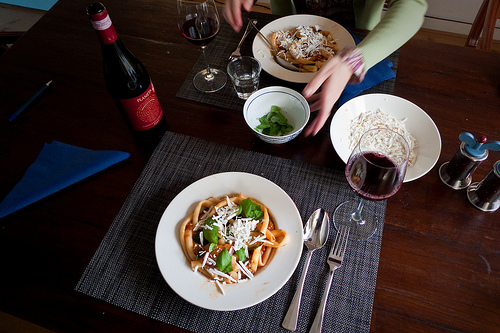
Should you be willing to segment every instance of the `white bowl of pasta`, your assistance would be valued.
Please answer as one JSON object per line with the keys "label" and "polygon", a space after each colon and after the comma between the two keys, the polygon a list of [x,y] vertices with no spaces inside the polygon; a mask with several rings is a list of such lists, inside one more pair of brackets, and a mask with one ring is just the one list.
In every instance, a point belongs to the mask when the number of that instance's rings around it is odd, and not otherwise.
{"label": "white bowl of pasta", "polygon": [[246,123],[255,135],[265,142],[275,144],[280,144],[288,142],[298,136],[302,131],[308,122],[310,117],[310,108],[308,103],[302,95],[296,91],[286,87],[272,86],[258,90],[249,97],[244,104],[243,113]]}
{"label": "white bowl of pasta", "polygon": [[[274,32],[285,31],[295,29],[301,26],[312,27],[322,31],[332,38],[336,46],[334,51],[341,50],[348,46],[354,47],[355,43],[353,38],[347,30],[339,24],[332,20],[316,15],[301,14],[285,16],[274,20],[260,29],[261,33],[266,36],[268,40],[272,41]],[[283,67],[276,62],[270,48],[266,42],[257,34],[254,39],[252,46],[252,51],[253,55],[261,64],[263,70],[273,76],[286,81],[298,83],[308,83],[314,76],[317,72],[305,70],[298,72],[289,70]],[[306,41],[300,40],[300,44],[313,41]],[[294,59],[300,61],[301,57]],[[317,45],[323,45],[322,42]],[[315,62],[318,60],[315,56]]]}
{"label": "white bowl of pasta", "polygon": [[346,163],[354,146],[364,132],[369,129],[379,127],[386,127],[403,135],[410,145],[410,162],[407,169],[404,182],[408,182],[420,178],[432,169],[440,156],[441,148],[441,138],[438,128],[428,114],[414,103],[397,96],[385,94],[366,94],[354,98],[344,104],[337,110],[332,119],[330,130],[331,141],[339,157]]}
{"label": "white bowl of pasta", "polygon": [[[187,301],[203,308],[221,311],[239,310],[260,303],[278,291],[289,279],[295,270],[300,258],[303,246],[302,235],[302,220],[293,200],[278,186],[265,178],[253,174],[238,172],[229,172],[211,175],[194,182],[179,193],[168,206],[161,219],[156,234],[155,249],[158,265],[162,275],[171,288],[181,297]],[[218,273],[212,274],[212,269],[218,269],[224,258],[219,261],[225,248],[234,257],[239,259],[237,251],[231,251],[230,246],[221,238],[217,245],[220,251],[216,249],[214,244],[207,235],[194,235],[195,225],[208,223],[208,218],[193,223],[193,217],[202,215],[195,210],[207,200],[221,202],[223,207],[230,208],[226,201],[233,199],[236,204],[240,204],[243,198],[248,198],[258,205],[267,216],[270,229],[276,231],[275,247],[270,257],[259,256],[258,260],[266,261],[262,265],[252,268],[251,263],[257,247],[250,252],[248,260],[231,260],[227,263],[232,269],[228,271],[221,268],[224,273],[234,278],[236,282]],[[208,255],[200,252],[204,251],[199,247],[200,239],[205,239],[205,251],[210,251]],[[245,265],[252,273],[252,279],[248,278],[245,268],[240,268]],[[232,231],[227,227],[221,234],[231,235]],[[214,254],[214,263],[210,264],[210,257]],[[208,234],[210,228],[201,229]],[[212,214],[211,218],[220,220]],[[267,218],[263,215],[261,223]],[[264,244],[262,238],[259,247]],[[191,256],[195,253],[201,256]],[[261,254],[269,251],[263,250]]]}

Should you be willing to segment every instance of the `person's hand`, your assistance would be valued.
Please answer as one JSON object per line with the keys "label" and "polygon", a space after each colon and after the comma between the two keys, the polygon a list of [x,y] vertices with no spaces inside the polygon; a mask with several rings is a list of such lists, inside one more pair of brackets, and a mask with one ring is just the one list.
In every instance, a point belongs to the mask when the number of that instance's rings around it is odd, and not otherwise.
{"label": "person's hand", "polygon": [[[325,63],[309,83],[307,84],[302,93],[308,102],[312,103],[310,106],[312,112],[319,110],[318,114],[309,126],[304,131],[305,136],[311,135],[315,136],[324,125],[328,118],[334,105],[339,98],[346,85],[349,81],[353,73],[349,65],[344,62],[340,56],[334,56]],[[316,93],[320,87],[321,91]]]}
{"label": "person's hand", "polygon": [[239,32],[243,24],[242,20],[241,9],[243,7],[245,11],[250,12],[253,6],[254,2],[253,0],[227,0],[223,8],[223,15],[226,20],[233,28],[237,32]]}

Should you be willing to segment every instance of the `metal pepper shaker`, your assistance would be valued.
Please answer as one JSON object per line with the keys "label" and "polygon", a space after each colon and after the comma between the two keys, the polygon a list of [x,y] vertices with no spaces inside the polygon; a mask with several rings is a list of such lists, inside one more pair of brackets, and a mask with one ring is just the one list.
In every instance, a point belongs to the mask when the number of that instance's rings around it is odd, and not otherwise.
{"label": "metal pepper shaker", "polygon": [[497,161],[494,165],[492,170],[485,176],[481,182],[471,184],[467,190],[467,197],[470,203],[480,210],[492,212],[497,210],[500,205],[500,161]]}
{"label": "metal pepper shaker", "polygon": [[500,141],[495,141],[487,142],[487,137],[481,136],[477,141],[471,133],[464,132],[459,135],[459,140],[462,142],[459,149],[451,160],[443,164],[439,169],[439,177],[446,185],[454,189],[458,190],[466,188],[471,184],[472,179],[471,175],[481,163],[483,161],[488,157],[488,150],[500,151]]}

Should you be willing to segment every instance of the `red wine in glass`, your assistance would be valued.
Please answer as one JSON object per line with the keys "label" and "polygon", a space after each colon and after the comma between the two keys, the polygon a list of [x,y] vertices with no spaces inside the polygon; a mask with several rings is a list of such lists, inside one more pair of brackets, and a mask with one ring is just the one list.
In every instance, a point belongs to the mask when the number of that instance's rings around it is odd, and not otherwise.
{"label": "red wine in glass", "polygon": [[365,152],[354,156],[350,161],[345,171],[346,177],[349,184],[358,195],[368,200],[384,200],[396,193],[399,189],[402,183],[401,179],[401,175],[398,164],[388,156],[375,152]]}
{"label": "red wine in glass", "polygon": [[366,240],[374,234],[377,228],[378,220],[374,212],[364,206],[367,200],[384,200],[395,194],[402,185],[406,171],[410,150],[407,141],[399,134],[384,127],[370,130],[363,134],[351,153],[345,169],[345,175],[350,186],[360,198],[359,202],[347,201],[339,205],[336,209],[333,216],[334,224],[338,231],[339,225],[346,225],[350,227],[350,235],[360,240]]}
{"label": "red wine in glass", "polygon": [[206,68],[195,75],[193,79],[193,83],[196,89],[203,92],[214,92],[223,88],[227,81],[226,74],[222,71],[211,67],[208,62],[205,52],[205,48],[215,37],[219,31],[220,25],[220,18],[214,0],[177,0],[178,27],[184,37],[193,44],[201,46],[206,64]]}
{"label": "red wine in glass", "polygon": [[187,40],[195,45],[204,46],[208,45],[216,36],[219,29],[217,21],[211,18],[207,18],[205,22],[201,22],[196,17],[185,22],[180,28],[181,32],[186,39]]}

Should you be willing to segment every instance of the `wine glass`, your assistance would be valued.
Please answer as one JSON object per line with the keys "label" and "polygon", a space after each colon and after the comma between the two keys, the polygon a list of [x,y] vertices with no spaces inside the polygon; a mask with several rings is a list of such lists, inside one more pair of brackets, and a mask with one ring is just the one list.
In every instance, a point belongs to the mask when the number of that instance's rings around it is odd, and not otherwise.
{"label": "wine glass", "polygon": [[365,207],[366,200],[384,200],[395,194],[402,185],[406,172],[410,150],[407,142],[402,135],[386,128],[375,128],[364,133],[352,151],[345,169],[345,175],[350,186],[360,197],[359,202],[353,201],[344,202],[336,208],[333,216],[334,224],[337,229],[341,225],[348,225],[354,238],[365,240],[372,236],[376,230],[378,220],[373,211]]}
{"label": "wine glass", "polygon": [[226,75],[223,71],[211,68],[207,60],[205,52],[205,48],[215,37],[219,31],[220,27],[220,18],[214,0],[177,0],[178,23],[178,27],[184,37],[193,44],[201,46],[206,64],[206,69],[197,73],[193,79],[193,83],[195,88],[203,92],[214,92],[219,90],[225,86],[227,80]]}

